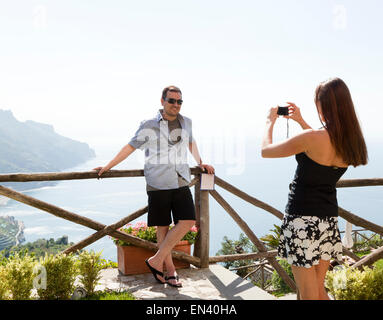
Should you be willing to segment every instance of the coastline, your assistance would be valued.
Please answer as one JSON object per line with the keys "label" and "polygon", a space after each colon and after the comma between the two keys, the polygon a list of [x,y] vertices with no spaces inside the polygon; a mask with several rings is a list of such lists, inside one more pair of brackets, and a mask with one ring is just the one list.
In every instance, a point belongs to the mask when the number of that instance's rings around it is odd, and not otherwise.
{"label": "coastline", "polygon": [[18,221],[18,230],[16,235],[15,236],[15,244],[17,247],[20,243],[25,241],[24,235],[24,231],[25,227],[23,222],[22,221]]}
{"label": "coastline", "polygon": [[0,216],[0,235],[2,240],[1,242],[1,246],[0,250],[3,250],[19,244],[25,241],[24,232],[25,227],[23,222],[17,220],[12,216],[6,215],[8,216]]}

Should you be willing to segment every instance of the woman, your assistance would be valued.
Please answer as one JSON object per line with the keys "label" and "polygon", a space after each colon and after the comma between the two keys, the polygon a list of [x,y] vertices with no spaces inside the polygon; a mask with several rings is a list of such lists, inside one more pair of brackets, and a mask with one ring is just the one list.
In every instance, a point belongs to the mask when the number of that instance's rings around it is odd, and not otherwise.
{"label": "woman", "polygon": [[354,166],[365,165],[368,158],[366,146],[349,90],[344,82],[338,78],[334,78],[327,81],[320,83],[315,92],[315,102],[318,114],[323,127],[317,130],[312,129],[303,119],[299,108],[293,103],[289,103],[289,115],[285,117],[296,121],[302,126],[303,132],[283,142],[273,143],[272,138],[273,128],[277,117],[277,108],[271,108],[267,120],[265,133],[262,148],[262,157],[269,158],[287,157],[295,155],[298,164],[293,181],[290,185],[290,191],[281,230],[280,242],[278,249],[278,255],[286,259],[292,266],[292,271],[302,299],[329,300],[324,285],[324,280],[331,258],[342,259],[342,246],[337,223],[338,209],[335,185],[350,165]]}

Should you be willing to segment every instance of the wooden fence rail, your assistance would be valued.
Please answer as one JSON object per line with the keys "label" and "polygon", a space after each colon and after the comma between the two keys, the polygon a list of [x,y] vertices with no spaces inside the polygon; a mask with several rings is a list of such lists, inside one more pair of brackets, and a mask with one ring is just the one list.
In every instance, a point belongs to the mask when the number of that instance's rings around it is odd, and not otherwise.
{"label": "wooden fence rail", "polygon": [[[42,201],[22,194],[6,187],[0,186],[0,195],[2,195],[36,208],[52,214],[56,216],[93,229],[97,231],[101,231],[107,228],[105,225],[88,218],[76,214]],[[157,246],[156,244],[125,233],[108,228],[105,234],[114,237],[123,241],[131,243],[137,246],[147,248],[153,250],[157,250]],[[200,260],[198,257],[194,257],[182,252],[176,251],[172,252],[173,257],[187,262],[200,267]]]}
{"label": "wooden fence rail", "polygon": [[[188,187],[195,187],[195,199],[197,223],[199,227],[199,232],[193,256],[177,251],[172,251],[172,257],[192,264],[198,267],[208,267],[210,263],[248,259],[267,259],[269,264],[276,270],[294,292],[297,286],[276,260],[277,250],[268,250],[264,244],[260,241],[247,224],[221,195],[215,190],[200,190],[200,167],[190,168],[194,178]],[[0,195],[2,195],[73,222],[97,230],[93,234],[65,250],[64,253],[75,252],[108,235],[135,245],[153,250],[158,249],[156,244],[119,231],[119,228],[143,215],[147,212],[147,205],[117,222],[108,226],[23,194],[0,185]],[[213,197],[235,221],[257,248],[259,252],[209,257],[209,228],[210,223],[209,206],[209,194]],[[0,182],[56,181],[61,180],[99,179],[97,172],[93,171],[86,172],[38,173],[13,173],[0,175]],[[244,192],[220,178],[215,176],[215,184],[247,202],[272,214],[278,218],[283,219],[284,214],[279,210]],[[383,227],[366,220],[342,208],[339,208],[339,216],[355,225],[372,231],[383,236]],[[383,179],[377,179],[362,179],[342,180],[337,183],[338,188],[352,187],[383,186]],[[357,261],[355,266],[360,268],[366,265],[370,265],[379,259],[383,257],[383,247],[376,250],[367,257],[360,259],[348,249],[343,248],[343,252]],[[102,175],[102,179],[108,178],[139,177],[144,176],[144,170],[110,170]]]}

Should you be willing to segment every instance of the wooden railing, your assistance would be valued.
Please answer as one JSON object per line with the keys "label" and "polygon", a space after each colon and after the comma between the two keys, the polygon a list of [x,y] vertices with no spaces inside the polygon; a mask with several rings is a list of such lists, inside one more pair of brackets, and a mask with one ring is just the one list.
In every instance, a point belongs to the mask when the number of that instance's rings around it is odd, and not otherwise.
{"label": "wooden railing", "polygon": [[[368,236],[364,233],[370,230],[364,229],[353,229],[351,232],[351,237],[353,241],[354,245],[357,244],[359,244],[359,246],[366,245],[364,246],[369,246],[369,242],[373,240],[375,237],[379,237],[380,241],[378,242],[382,242],[383,240],[383,235],[378,235],[380,234],[373,233]],[[340,235],[341,234],[345,233],[345,231],[340,231]],[[358,251],[366,251],[362,249]]]}
{"label": "wooden railing", "polygon": [[[243,269],[247,269],[245,270],[252,269],[252,270],[242,277],[245,279],[250,277],[253,279],[252,280],[256,280],[260,285],[260,286],[264,291],[269,285],[270,287],[271,283],[265,280],[270,279],[270,278],[274,270],[268,263],[268,262],[263,259],[260,261],[256,261],[256,262],[249,265],[231,268],[228,270],[233,271],[237,271]],[[254,275],[258,275],[259,276],[255,279],[254,279]]]}
{"label": "wooden railing", "polygon": [[[216,189],[208,191],[200,189],[201,170],[197,167],[190,169],[193,177],[189,187],[194,187],[194,197],[196,209],[196,216],[199,232],[194,248],[193,256],[185,253],[173,250],[172,257],[190,263],[199,268],[206,268],[211,263],[249,259],[267,259],[269,265],[273,267],[292,290],[296,292],[296,286],[294,282],[276,260],[277,250],[269,250],[264,243],[260,241],[248,225],[221,195]],[[113,224],[107,226],[101,223],[42,201],[0,185],[0,194],[7,197],[52,214],[56,216],[90,228],[97,231],[64,251],[64,253],[75,252],[108,235],[140,247],[157,250],[156,244],[119,231],[119,228],[147,213],[147,205]],[[215,256],[209,257],[210,218],[209,211],[209,195],[211,195],[233,219],[256,247],[259,252],[240,254]],[[63,180],[100,179],[95,171],[80,172],[13,174],[0,174],[0,182],[58,181]],[[283,213],[266,203],[242,191],[215,175],[215,185],[231,193],[247,202],[272,214],[278,218],[283,219]],[[339,216],[350,222],[354,225],[359,226],[378,234],[383,235],[383,227],[366,220],[339,207]],[[343,253],[358,261],[354,266],[359,267],[371,264],[383,257],[383,246],[363,259],[359,258],[348,249],[343,248]],[[342,180],[338,182],[337,188],[346,187],[383,186],[383,179],[356,179],[354,180]],[[137,177],[145,176],[143,170],[111,170],[102,174],[102,179],[108,178]]]}

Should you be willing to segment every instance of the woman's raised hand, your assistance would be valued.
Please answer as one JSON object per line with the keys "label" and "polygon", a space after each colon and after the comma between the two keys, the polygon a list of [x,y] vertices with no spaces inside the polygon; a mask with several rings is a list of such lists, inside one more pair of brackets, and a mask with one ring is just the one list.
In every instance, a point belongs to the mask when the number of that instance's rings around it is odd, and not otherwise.
{"label": "woman's raised hand", "polygon": [[303,120],[300,110],[300,108],[293,103],[291,102],[287,102],[287,103],[289,106],[289,114],[288,116],[284,116],[284,118],[292,119],[299,123]]}
{"label": "woman's raised hand", "polygon": [[272,123],[274,123],[278,117],[277,110],[278,112],[278,107],[272,107],[269,111],[267,118],[267,120],[271,122]]}

